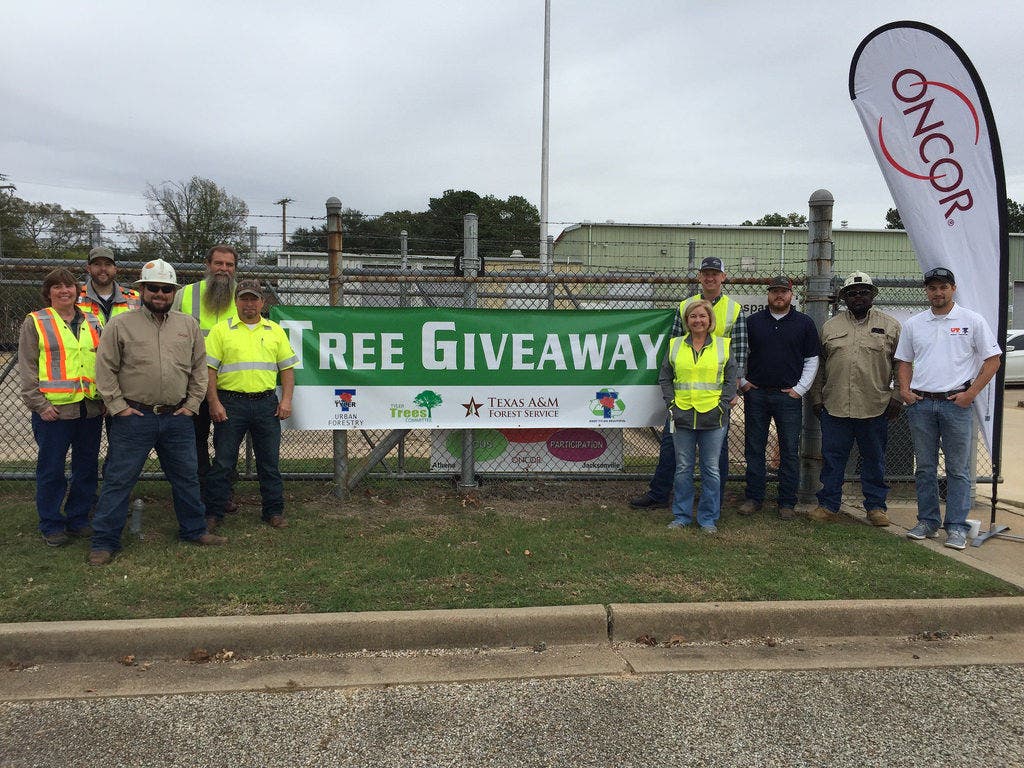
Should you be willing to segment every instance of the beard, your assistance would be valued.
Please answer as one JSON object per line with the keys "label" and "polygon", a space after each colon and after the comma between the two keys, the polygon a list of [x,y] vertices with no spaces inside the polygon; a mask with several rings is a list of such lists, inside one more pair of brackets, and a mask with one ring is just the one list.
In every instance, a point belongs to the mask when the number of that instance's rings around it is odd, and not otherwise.
{"label": "beard", "polygon": [[207,277],[205,289],[203,293],[203,308],[217,315],[221,314],[233,304],[234,294],[234,280],[226,275],[211,275]]}

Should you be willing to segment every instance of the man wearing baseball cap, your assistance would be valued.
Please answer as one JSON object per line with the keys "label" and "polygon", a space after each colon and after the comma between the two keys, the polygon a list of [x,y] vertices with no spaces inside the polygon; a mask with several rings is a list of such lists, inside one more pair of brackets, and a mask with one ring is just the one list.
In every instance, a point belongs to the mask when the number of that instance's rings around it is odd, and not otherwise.
{"label": "man wearing baseball cap", "polygon": [[746,376],[741,388],[744,394],[746,481],[745,500],[738,511],[742,515],[751,515],[761,510],[766,492],[766,453],[770,422],[774,420],[779,440],[780,456],[778,498],[778,518],[785,520],[794,519],[799,477],[799,440],[802,427],[802,396],[811,389],[818,366],[820,345],[817,329],[810,317],[792,308],[792,281],[786,276],[776,276],[767,285],[768,307],[750,315],[747,321],[749,348]]}
{"label": "man wearing baseball cap", "polygon": [[101,323],[106,323],[113,316],[139,308],[141,304],[139,292],[134,289],[118,284],[114,279],[117,273],[115,256],[112,250],[104,246],[96,246],[89,251],[87,270],[89,276],[81,288],[77,303],[82,311],[89,311],[99,319]]}
{"label": "man wearing baseball cap", "polygon": [[[954,302],[956,287],[954,273],[942,266],[925,271],[923,283],[930,308],[911,317],[905,324],[895,353],[900,394],[905,403],[914,446],[918,522],[906,535],[912,539],[934,538],[940,526],[946,530],[945,546],[959,550],[965,549],[969,527],[966,522],[970,507],[970,444],[974,427],[972,403],[998,370],[1002,351],[984,317]],[[940,441],[944,457],[947,491],[944,524],[940,514],[937,472]]]}
{"label": "man wearing baseball cap", "polygon": [[[259,280],[239,280],[234,295],[239,315],[216,324],[207,337],[207,361],[209,377],[207,399],[214,428],[215,457],[207,479],[207,526],[212,529],[221,524],[231,492],[231,479],[236,467],[240,446],[247,433],[251,435],[261,495],[263,521],[273,528],[285,528],[283,482],[279,467],[281,421],[291,416],[294,385],[294,368],[298,362],[287,335],[280,325],[261,316],[266,300]],[[279,375],[281,386],[280,401],[276,389]]]}
{"label": "man wearing baseball cap", "polygon": [[[680,303],[673,326],[672,338],[687,334],[682,318],[687,305],[696,300],[703,299],[711,303],[715,314],[713,335],[730,339],[730,356],[735,363],[738,376],[742,377],[747,354],[746,316],[739,304],[722,292],[722,287],[727,278],[722,260],[717,257],[707,257],[702,260],[698,276],[702,288],[699,294],[685,299]],[[673,486],[676,464],[673,437],[667,420],[660,444],[658,464],[650,481],[648,491],[630,502],[630,506],[638,509],[667,507]],[[724,500],[726,483],[729,471],[728,423],[723,440],[719,463],[721,494],[720,498]]]}
{"label": "man wearing baseball cap", "polygon": [[888,488],[884,480],[886,447],[888,440],[888,422],[899,414],[902,404],[893,388],[895,365],[894,354],[900,335],[900,324],[896,319],[872,306],[878,290],[868,274],[858,271],[848,276],[838,294],[848,309],[825,321],[821,331],[821,365],[808,397],[821,426],[822,448],[821,489],[817,492],[818,506],[807,514],[810,519],[819,522],[838,521],[846,469],[853,443],[857,444],[861,459],[861,487],[868,521],[875,526],[889,526],[886,503]]}

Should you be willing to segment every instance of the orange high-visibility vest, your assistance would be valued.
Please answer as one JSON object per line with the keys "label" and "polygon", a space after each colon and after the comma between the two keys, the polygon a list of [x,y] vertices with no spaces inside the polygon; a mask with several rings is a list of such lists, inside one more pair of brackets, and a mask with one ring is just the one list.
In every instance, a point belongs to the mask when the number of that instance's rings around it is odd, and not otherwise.
{"label": "orange high-visibility vest", "polygon": [[95,382],[96,352],[99,343],[102,325],[98,318],[90,312],[83,312],[84,318],[77,339],[72,333],[68,325],[51,306],[29,314],[34,321],[39,339],[39,351],[38,368],[39,390],[53,405],[63,405],[78,402],[85,398],[95,399],[97,395]]}

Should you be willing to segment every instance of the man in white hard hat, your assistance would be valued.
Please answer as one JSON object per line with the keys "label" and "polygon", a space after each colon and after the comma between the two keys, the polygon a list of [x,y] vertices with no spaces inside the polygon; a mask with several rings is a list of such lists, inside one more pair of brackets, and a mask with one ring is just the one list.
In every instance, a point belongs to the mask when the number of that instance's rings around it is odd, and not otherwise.
{"label": "man in white hard hat", "polygon": [[901,409],[898,390],[894,389],[896,366],[894,355],[900,336],[900,324],[896,319],[872,306],[878,291],[869,274],[857,271],[848,276],[838,294],[848,308],[823,324],[821,332],[821,364],[808,398],[821,424],[822,450],[821,489],[817,492],[818,506],[807,514],[810,519],[819,522],[835,522],[838,518],[846,469],[852,447],[856,441],[861,457],[861,488],[868,521],[875,526],[890,526],[886,503],[888,488],[884,481],[885,461],[889,420],[896,417]]}
{"label": "man in white hard hat", "polygon": [[208,379],[205,346],[198,324],[189,316],[170,310],[178,287],[174,268],[159,258],[146,264],[140,272],[141,310],[114,316],[105,326],[98,351],[96,369],[97,388],[113,418],[104,483],[95,513],[89,565],[107,565],[121,548],[121,537],[127,517],[129,497],[151,450],[155,448],[165,476],[170,481],[181,541],[202,545],[222,545],[227,539],[208,533],[197,473],[195,434],[192,418],[205,396]]}

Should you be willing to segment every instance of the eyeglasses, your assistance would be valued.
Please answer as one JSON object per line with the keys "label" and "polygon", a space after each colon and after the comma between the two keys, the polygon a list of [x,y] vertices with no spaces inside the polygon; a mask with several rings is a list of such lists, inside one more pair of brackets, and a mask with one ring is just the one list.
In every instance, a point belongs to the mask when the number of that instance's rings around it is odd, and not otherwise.
{"label": "eyeglasses", "polygon": [[847,298],[860,297],[866,297],[872,295],[872,290],[863,288],[861,289],[848,289],[844,291],[842,295]]}
{"label": "eyeglasses", "polygon": [[163,284],[144,284],[144,288],[151,293],[159,293],[170,294],[177,290],[175,286]]}

